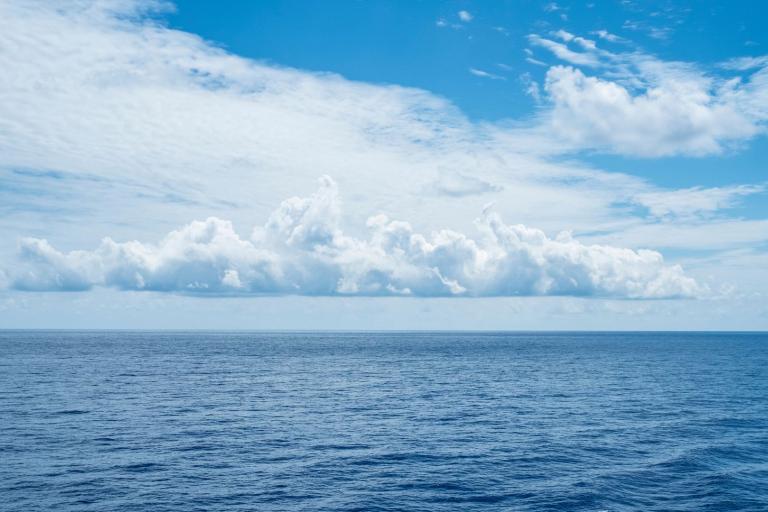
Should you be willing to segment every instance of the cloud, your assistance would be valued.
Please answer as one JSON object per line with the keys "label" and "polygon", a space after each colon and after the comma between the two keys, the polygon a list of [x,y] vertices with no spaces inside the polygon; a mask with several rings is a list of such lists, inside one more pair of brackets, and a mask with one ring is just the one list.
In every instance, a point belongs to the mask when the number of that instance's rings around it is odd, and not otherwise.
{"label": "cloud", "polygon": [[[562,40],[567,43],[573,42],[579,45],[584,49],[589,50],[596,50],[596,45],[594,41],[577,36],[571,33],[561,29],[552,33],[552,35]],[[542,42],[546,40],[542,39],[539,41]]]}
{"label": "cloud", "polygon": [[[528,37],[529,43],[549,50],[555,57],[573,66],[553,66],[547,71],[546,88],[552,107],[547,125],[550,132],[561,136],[576,149],[590,148],[605,152],[646,157],[677,155],[701,156],[720,153],[765,132],[765,124],[768,119],[768,60],[761,57],[731,59],[708,71],[689,63],[663,61],[638,51],[615,53],[599,48],[595,42],[561,29],[551,33],[559,42],[533,34]],[[605,31],[596,31],[601,39],[615,42],[620,40]],[[721,76],[723,69],[745,72],[744,76]]]}
{"label": "cloud", "polygon": [[668,38],[672,32],[672,27],[649,27],[648,31],[648,35],[653,38],[660,40],[664,40]]}
{"label": "cloud", "polygon": [[537,66],[546,67],[547,65],[545,62],[535,59],[531,57],[526,57],[526,62]]}
{"label": "cloud", "polygon": [[[592,67],[599,66],[601,63],[598,57],[591,52],[576,52],[570,49],[564,44],[541,37],[535,34],[530,34],[528,38],[529,43],[533,45],[542,47],[547,49],[560,59],[576,65],[580,65]],[[561,31],[565,35],[571,36],[567,32]],[[583,41],[588,41],[580,38],[578,38]]]}
{"label": "cloud", "polygon": [[768,67],[768,55],[763,55],[761,56],[754,56],[733,58],[721,63],[721,67],[732,70],[745,71],[757,68],[763,68]]}
{"label": "cloud", "polygon": [[12,287],[19,290],[86,290],[98,285],[128,290],[148,290],[196,295],[240,295],[267,294],[365,296],[505,296],[560,295],[647,298],[693,297],[703,289],[678,266],[666,266],[660,253],[646,250],[636,251],[601,245],[584,245],[565,232],[552,239],[539,230],[519,225],[506,225],[498,215],[487,210],[474,222],[480,235],[476,240],[453,230],[439,230],[428,236],[415,232],[409,223],[378,215],[367,219],[368,237],[364,239],[345,235],[340,228],[341,208],[336,184],[328,177],[320,179],[320,188],[309,197],[284,200],[262,227],[256,228],[250,240],[239,237],[231,222],[215,218],[193,222],[167,235],[159,244],[151,245],[135,241],[120,243],[106,237],[95,251],[59,252],[45,240],[28,238],[21,241],[20,263],[11,276]]}
{"label": "cloud", "polygon": [[506,80],[506,78],[502,76],[498,75],[482,70],[475,68],[469,68],[469,73],[475,76],[481,77],[482,78],[486,78],[494,80]]}
{"label": "cloud", "polygon": [[724,84],[717,90],[711,80],[684,71],[678,72],[667,69],[655,84],[650,84],[642,91],[636,92],[616,81],[587,76],[580,70],[566,66],[554,66],[547,71],[545,89],[553,104],[550,121],[557,133],[581,147],[589,146],[623,154],[651,157],[679,154],[702,155],[722,152],[727,143],[748,139],[758,134],[760,129],[751,116],[745,112],[732,88],[734,84]]}
{"label": "cloud", "polygon": [[734,207],[741,197],[765,192],[766,185],[740,185],[736,186],[706,188],[698,187],[676,190],[644,192],[635,196],[634,201],[639,204],[648,208],[650,214],[659,218],[669,218],[673,217],[688,218],[711,214],[723,209]]}
{"label": "cloud", "polygon": [[435,23],[437,27],[444,28],[448,27],[457,30],[465,28],[462,24],[458,23],[452,23],[448,22],[445,18],[438,18]]}
{"label": "cloud", "polygon": [[[674,222],[640,223],[610,234],[597,234],[593,236],[583,236],[581,240],[587,240],[592,243],[640,247],[651,245],[658,248],[675,249],[686,251],[701,251],[728,250],[736,248],[753,247],[764,248],[768,237],[768,220],[758,219],[753,220],[735,219],[705,219],[701,220],[690,219]],[[741,277],[746,282],[750,281],[749,274]],[[760,286],[764,286],[764,281],[760,281]]]}
{"label": "cloud", "polygon": [[520,77],[521,82],[525,88],[525,91],[537,104],[541,102],[541,93],[539,84],[531,77],[530,73],[523,73]]}
{"label": "cloud", "polygon": [[596,35],[600,38],[600,39],[615,43],[624,42],[624,38],[611,33],[606,30],[597,30],[590,33]]}
{"label": "cloud", "polygon": [[673,31],[672,26],[661,26],[651,25],[644,21],[632,20],[626,20],[621,27],[627,30],[638,31],[646,33],[650,37],[659,40],[665,40],[669,38]]}
{"label": "cloud", "polygon": [[439,178],[426,189],[435,193],[455,197],[463,197],[501,191],[503,187],[496,185],[475,177],[459,173],[449,173],[445,172],[440,174]]}
{"label": "cloud", "polygon": [[543,67],[547,67],[547,64],[545,62],[538,60],[533,57],[533,51],[529,48],[524,48],[524,52],[526,56],[525,61],[531,64],[532,64]]}
{"label": "cloud", "polygon": [[472,21],[474,17],[471,13],[465,10],[461,10],[456,13],[461,23],[454,23],[450,22],[446,19],[441,17],[436,22],[436,26],[443,28],[451,28],[455,30],[460,30],[465,28],[464,24]]}
{"label": "cloud", "polygon": [[575,37],[574,35],[564,30],[560,29],[556,31],[551,34],[555,36],[566,42],[568,42],[572,41]]}

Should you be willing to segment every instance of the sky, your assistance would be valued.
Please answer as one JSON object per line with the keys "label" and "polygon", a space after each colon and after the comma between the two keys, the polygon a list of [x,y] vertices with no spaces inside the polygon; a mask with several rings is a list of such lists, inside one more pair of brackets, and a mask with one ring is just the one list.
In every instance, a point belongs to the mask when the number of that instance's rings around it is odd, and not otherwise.
{"label": "sky", "polygon": [[70,2],[0,1],[0,162],[0,328],[241,329],[768,330],[768,41],[763,24],[768,7],[756,2],[510,1],[488,2],[384,1],[166,2],[143,0],[74,0]]}

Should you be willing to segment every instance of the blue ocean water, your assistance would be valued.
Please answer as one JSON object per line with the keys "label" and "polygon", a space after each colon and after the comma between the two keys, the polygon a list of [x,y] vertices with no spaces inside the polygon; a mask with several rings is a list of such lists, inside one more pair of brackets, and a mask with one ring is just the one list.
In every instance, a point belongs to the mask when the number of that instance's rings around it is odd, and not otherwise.
{"label": "blue ocean water", "polygon": [[768,334],[616,333],[367,333],[64,332],[0,331],[0,509],[11,511],[451,511],[496,510],[535,511],[768,511]]}

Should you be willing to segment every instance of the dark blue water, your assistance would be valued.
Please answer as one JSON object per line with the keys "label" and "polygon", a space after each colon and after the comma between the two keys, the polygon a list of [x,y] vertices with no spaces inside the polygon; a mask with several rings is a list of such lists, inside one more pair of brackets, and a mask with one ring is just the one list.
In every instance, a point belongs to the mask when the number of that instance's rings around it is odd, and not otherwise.
{"label": "dark blue water", "polygon": [[5,332],[0,332],[0,510],[129,511],[352,511],[556,510],[569,511],[768,511],[768,334],[701,334],[303,333]]}

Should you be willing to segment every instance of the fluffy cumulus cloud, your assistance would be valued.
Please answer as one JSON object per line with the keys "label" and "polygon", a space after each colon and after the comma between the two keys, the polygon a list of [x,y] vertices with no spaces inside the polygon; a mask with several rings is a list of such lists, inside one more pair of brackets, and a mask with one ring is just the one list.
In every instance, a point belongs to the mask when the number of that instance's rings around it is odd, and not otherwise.
{"label": "fluffy cumulus cloud", "polygon": [[683,153],[701,155],[720,152],[726,142],[747,139],[758,133],[758,128],[751,118],[733,104],[713,98],[709,93],[707,85],[698,80],[676,80],[660,84],[636,95],[619,83],[585,75],[582,71],[568,66],[555,66],[548,71],[544,88],[554,103],[551,119],[557,132],[578,145],[607,148],[620,153],[647,156],[659,156]]}
{"label": "fluffy cumulus cloud", "polygon": [[[554,56],[571,65],[557,65],[550,67],[546,74],[544,88],[551,107],[544,116],[546,126],[575,149],[586,148],[634,156],[653,157],[682,154],[697,156],[719,153],[732,146],[764,132],[768,113],[768,100],[765,62],[759,59],[737,59],[726,63],[719,68],[742,71],[742,75],[722,76],[714,71],[707,72],[691,64],[662,61],[639,52],[613,53],[600,48],[594,42],[560,30],[552,34],[558,41],[535,35],[528,36],[530,44],[549,50]],[[597,33],[601,38],[608,40],[607,34]]]}
{"label": "fluffy cumulus cloud", "polygon": [[107,237],[95,250],[61,253],[44,240],[29,238],[22,240],[18,264],[10,275],[11,286],[20,290],[85,290],[97,285],[130,290],[149,290],[196,294],[263,294],[401,296],[499,296],[564,295],[642,298],[691,297],[701,292],[699,285],[678,266],[665,265],[660,253],[646,250],[637,251],[601,245],[584,245],[565,232],[551,239],[538,229],[505,224],[498,215],[486,210],[475,222],[479,235],[476,239],[459,232],[444,229],[425,235],[415,232],[410,224],[378,215],[367,219],[368,238],[358,238],[344,234],[340,227],[341,210],[336,183],[324,176],[318,191],[309,197],[284,200],[263,226],[256,228],[249,239],[240,238],[231,222],[215,218],[194,222],[167,235],[158,245],[148,245],[136,241],[119,243]]}

